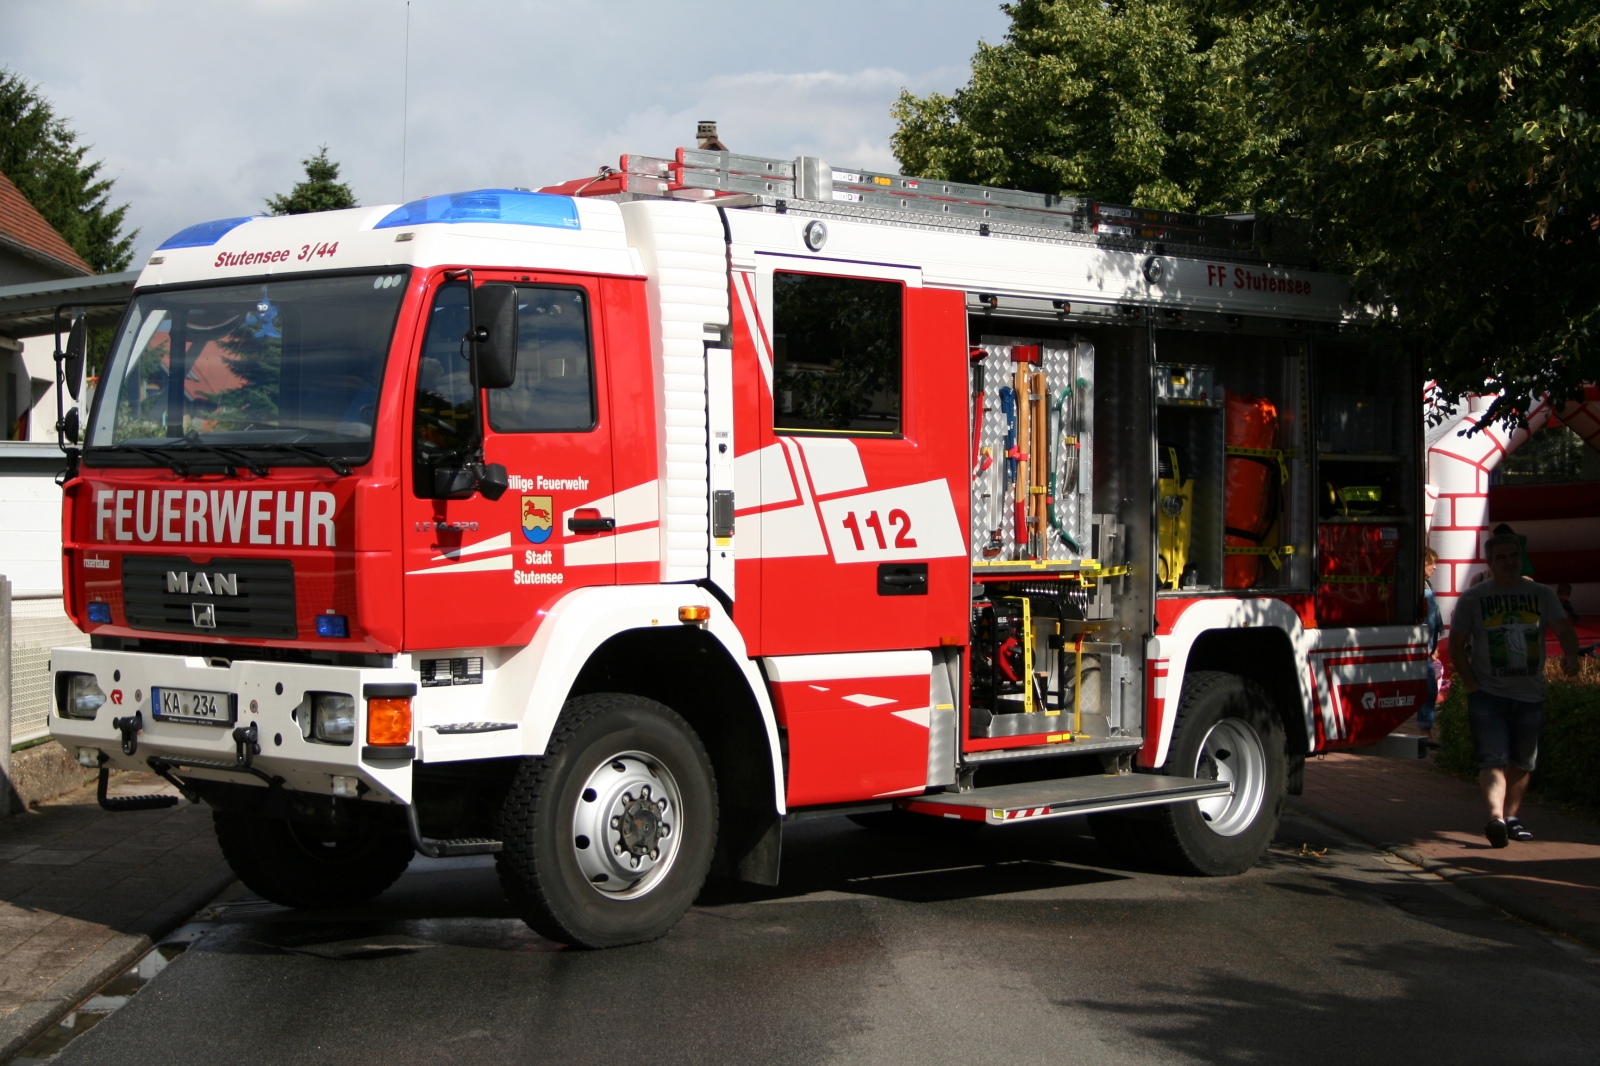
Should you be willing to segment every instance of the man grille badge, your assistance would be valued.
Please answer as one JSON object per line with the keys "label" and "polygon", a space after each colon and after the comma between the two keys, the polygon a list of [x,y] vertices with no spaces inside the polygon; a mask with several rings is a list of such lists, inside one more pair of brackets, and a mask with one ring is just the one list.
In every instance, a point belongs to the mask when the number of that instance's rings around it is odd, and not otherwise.
{"label": "man grille badge", "polygon": [[192,608],[192,618],[194,626],[201,628],[216,628],[215,609],[213,604],[205,603],[193,603]]}

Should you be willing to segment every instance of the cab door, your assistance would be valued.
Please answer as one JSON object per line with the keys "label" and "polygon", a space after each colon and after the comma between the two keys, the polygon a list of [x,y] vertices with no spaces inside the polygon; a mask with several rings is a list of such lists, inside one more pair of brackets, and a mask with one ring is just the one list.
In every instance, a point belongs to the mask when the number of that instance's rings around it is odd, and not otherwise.
{"label": "cab door", "polygon": [[[502,277],[482,272],[476,282],[511,281],[518,289],[517,379],[509,389],[474,391],[462,339],[468,328],[468,282],[444,281],[434,289],[412,379],[410,458],[404,511],[406,644],[413,649],[459,649],[527,644],[546,608],[572,587],[615,583],[611,463],[603,343],[596,312],[598,288],[592,279],[521,273]],[[433,471],[470,455],[481,417],[484,461],[505,466],[510,486],[498,501],[476,494],[465,500],[432,498]]]}

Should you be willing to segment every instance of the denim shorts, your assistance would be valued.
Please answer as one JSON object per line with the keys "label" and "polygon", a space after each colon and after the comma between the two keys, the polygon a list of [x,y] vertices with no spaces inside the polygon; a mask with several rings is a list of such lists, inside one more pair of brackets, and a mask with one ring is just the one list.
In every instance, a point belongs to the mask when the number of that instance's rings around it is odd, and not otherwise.
{"label": "denim shorts", "polygon": [[1476,763],[1479,769],[1513,766],[1529,771],[1535,770],[1539,737],[1543,719],[1543,703],[1515,700],[1479,690],[1468,694],[1468,715]]}

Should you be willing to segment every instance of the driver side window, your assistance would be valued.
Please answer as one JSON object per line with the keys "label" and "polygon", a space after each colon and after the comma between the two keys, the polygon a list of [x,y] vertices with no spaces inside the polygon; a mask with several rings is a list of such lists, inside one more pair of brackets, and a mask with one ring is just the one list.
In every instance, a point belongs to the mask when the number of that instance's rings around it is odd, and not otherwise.
{"label": "driver side window", "polygon": [[419,361],[413,416],[413,493],[420,498],[431,498],[434,468],[458,465],[477,443],[476,399],[463,339],[468,327],[468,285],[450,282],[439,289],[431,307]]}

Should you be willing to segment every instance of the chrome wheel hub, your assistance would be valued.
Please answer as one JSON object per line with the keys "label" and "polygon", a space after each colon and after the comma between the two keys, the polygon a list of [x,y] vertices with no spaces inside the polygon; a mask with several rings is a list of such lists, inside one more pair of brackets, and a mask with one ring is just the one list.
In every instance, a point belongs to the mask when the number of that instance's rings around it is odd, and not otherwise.
{"label": "chrome wheel hub", "polygon": [[644,752],[621,752],[601,762],[580,786],[574,812],[572,842],[577,863],[593,889],[612,899],[632,899],[648,893],[665,877],[675,858],[681,833],[681,795],[675,780],[665,767]]}
{"label": "chrome wheel hub", "polygon": [[1234,836],[1244,831],[1253,823],[1262,806],[1265,791],[1266,761],[1262,743],[1256,731],[1242,719],[1227,718],[1214,725],[1202,742],[1193,777],[1227,782],[1233,786],[1233,794],[1195,801],[1207,828],[1222,836]]}

